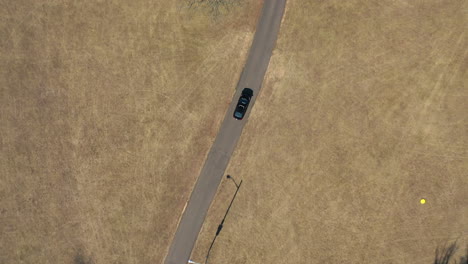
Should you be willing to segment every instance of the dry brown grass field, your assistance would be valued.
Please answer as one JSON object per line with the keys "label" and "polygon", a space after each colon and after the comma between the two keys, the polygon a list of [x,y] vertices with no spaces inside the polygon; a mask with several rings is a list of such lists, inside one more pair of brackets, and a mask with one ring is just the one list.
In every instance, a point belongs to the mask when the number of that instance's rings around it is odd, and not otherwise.
{"label": "dry brown grass field", "polygon": [[[362,1],[309,1],[289,0],[279,37],[263,86],[226,173],[244,182],[212,250],[209,263],[253,264],[268,263],[294,264],[307,263],[338,263],[423,264],[432,263],[437,245],[458,239],[462,252],[468,241],[468,90],[467,61],[468,41],[468,2],[459,0],[399,1],[382,0]],[[226,180],[221,184],[192,256],[195,261],[203,262],[211,241],[236,189],[234,184]],[[427,203],[419,204],[422,197]]]}
{"label": "dry brown grass field", "polygon": [[1,0],[0,5],[0,205],[0,263],[162,263],[180,216],[235,89],[254,31],[261,5],[259,1],[247,0],[215,21],[203,10],[193,11],[179,8],[182,1],[100,1],[30,0],[15,1]]}

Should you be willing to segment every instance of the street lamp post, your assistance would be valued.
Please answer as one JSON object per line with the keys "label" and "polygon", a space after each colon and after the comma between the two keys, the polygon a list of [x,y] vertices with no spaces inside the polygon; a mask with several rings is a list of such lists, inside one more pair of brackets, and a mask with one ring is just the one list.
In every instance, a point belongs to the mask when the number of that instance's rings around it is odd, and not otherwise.
{"label": "street lamp post", "polygon": [[240,186],[241,185],[238,185],[233,177],[229,175],[227,175],[227,178],[232,180],[238,189]]}
{"label": "street lamp post", "polygon": [[210,253],[211,250],[217,237],[220,233],[223,227],[224,222],[231,207],[241,186],[242,182],[242,179],[239,184],[237,184],[233,177],[229,175],[227,175],[227,178],[232,180],[236,186],[236,191],[225,214],[221,222],[221,223],[218,227],[214,238],[211,244],[209,249],[205,260],[205,264],[207,264]]}

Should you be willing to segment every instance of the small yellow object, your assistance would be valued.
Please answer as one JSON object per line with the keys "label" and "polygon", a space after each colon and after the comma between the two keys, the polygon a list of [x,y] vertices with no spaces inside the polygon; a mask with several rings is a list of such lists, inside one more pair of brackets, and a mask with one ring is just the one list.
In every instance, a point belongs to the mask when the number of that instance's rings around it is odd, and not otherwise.
{"label": "small yellow object", "polygon": [[425,204],[426,202],[426,198],[425,200],[424,198],[420,200],[421,205],[422,204]]}

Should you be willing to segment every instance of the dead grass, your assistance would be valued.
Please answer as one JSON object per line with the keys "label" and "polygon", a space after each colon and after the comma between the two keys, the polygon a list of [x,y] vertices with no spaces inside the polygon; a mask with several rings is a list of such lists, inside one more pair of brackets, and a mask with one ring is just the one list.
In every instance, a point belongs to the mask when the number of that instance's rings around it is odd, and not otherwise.
{"label": "dead grass", "polygon": [[[236,151],[226,173],[244,182],[210,256],[210,263],[383,263],[420,264],[433,262],[434,251],[439,244],[458,238],[461,249],[467,245],[468,156],[467,75],[467,2],[457,0],[433,1],[305,1],[289,0],[277,45],[262,89]],[[232,183],[225,181],[220,188],[193,254],[194,261],[204,260],[210,242],[235,190]],[[428,199],[425,205],[418,204],[421,198]]]}
{"label": "dead grass", "polygon": [[215,22],[201,13],[178,10],[179,1],[70,1],[0,1],[0,56],[2,62],[0,68],[0,148],[0,234],[0,263],[162,263],[180,215],[232,96],[249,47],[261,3],[247,1]]}

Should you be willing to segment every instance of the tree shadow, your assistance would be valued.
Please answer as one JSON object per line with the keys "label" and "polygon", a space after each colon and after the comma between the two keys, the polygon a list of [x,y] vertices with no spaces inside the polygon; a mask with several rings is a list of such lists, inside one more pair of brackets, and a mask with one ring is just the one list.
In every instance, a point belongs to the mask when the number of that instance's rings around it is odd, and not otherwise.
{"label": "tree shadow", "polygon": [[227,13],[234,7],[240,5],[243,0],[185,0],[182,7],[191,10],[200,10],[209,14],[215,21],[222,15]]}
{"label": "tree shadow", "polygon": [[78,249],[73,260],[73,264],[94,264],[94,262],[89,256],[85,256],[83,253],[82,249]]}
{"label": "tree shadow", "polygon": [[460,257],[459,264],[468,264],[468,246],[465,250],[465,251],[464,255]]}
{"label": "tree shadow", "polygon": [[437,247],[436,251],[435,252],[435,258],[433,264],[468,264],[468,246],[466,249],[464,255],[461,256],[459,261],[455,260],[454,257],[455,254],[458,249],[457,241],[454,242],[450,244],[445,244],[442,246]]}

